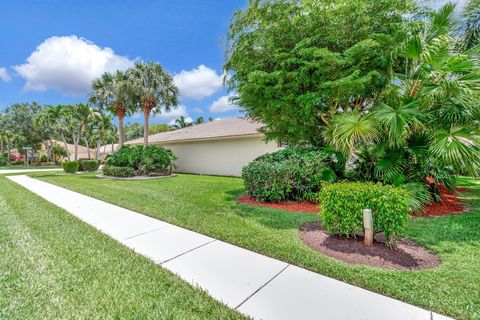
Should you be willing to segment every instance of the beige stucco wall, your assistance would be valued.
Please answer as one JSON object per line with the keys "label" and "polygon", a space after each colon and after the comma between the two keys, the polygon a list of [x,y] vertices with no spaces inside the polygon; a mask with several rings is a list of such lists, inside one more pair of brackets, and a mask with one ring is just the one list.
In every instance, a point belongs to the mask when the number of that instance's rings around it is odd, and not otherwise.
{"label": "beige stucco wall", "polygon": [[244,166],[254,159],[263,154],[276,151],[280,149],[276,142],[265,142],[262,136],[255,136],[253,137],[248,137],[213,140],[165,144],[159,144],[170,150],[179,157],[176,163],[176,172],[191,173],[211,175],[240,176],[243,165]]}

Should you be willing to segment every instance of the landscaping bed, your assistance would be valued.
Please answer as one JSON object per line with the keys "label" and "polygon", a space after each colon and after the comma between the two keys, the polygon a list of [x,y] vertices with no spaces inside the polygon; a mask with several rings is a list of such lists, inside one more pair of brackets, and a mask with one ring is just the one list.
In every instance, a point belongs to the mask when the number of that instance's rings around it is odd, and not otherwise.
{"label": "landscaping bed", "polygon": [[[466,207],[460,204],[460,200],[458,196],[453,192],[441,185],[439,185],[438,188],[440,192],[440,196],[442,200],[441,202],[431,203],[433,204],[428,205],[423,215],[432,216],[439,216],[447,214],[461,213],[467,211]],[[457,188],[457,192],[463,192],[466,190],[463,188]]]}
{"label": "landscaping bed", "polygon": [[311,202],[305,201],[299,202],[295,201],[273,202],[264,202],[258,201],[254,199],[250,196],[243,196],[236,199],[239,203],[255,206],[267,207],[269,208],[283,210],[291,212],[317,213],[319,212],[318,205]]}
{"label": "landscaping bed", "polygon": [[303,225],[300,229],[300,238],[307,246],[320,253],[339,260],[352,264],[356,264],[395,270],[414,270],[437,267],[441,262],[440,258],[417,243],[403,238],[398,240],[395,248],[391,249],[386,245],[382,236],[376,236],[373,246],[365,246],[363,242],[363,236],[360,235],[355,238],[348,238],[331,235],[323,228],[321,227],[319,222],[314,222]]}

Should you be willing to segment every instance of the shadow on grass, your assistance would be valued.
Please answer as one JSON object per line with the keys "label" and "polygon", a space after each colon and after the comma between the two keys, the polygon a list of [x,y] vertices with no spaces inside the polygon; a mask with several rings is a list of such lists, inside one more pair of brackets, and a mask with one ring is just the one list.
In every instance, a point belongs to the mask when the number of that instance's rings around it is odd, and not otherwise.
{"label": "shadow on grass", "polygon": [[259,207],[237,202],[237,198],[245,194],[245,190],[242,188],[225,191],[225,200],[232,202],[233,213],[241,217],[255,222],[269,228],[278,230],[285,229],[293,229],[298,230],[300,226],[307,222],[318,221],[318,215],[310,213],[293,212],[265,207]]}

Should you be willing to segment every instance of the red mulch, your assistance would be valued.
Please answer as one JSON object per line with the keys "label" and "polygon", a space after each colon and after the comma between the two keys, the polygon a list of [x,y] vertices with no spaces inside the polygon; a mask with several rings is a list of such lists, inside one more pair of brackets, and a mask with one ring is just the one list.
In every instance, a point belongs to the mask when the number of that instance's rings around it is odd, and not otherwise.
{"label": "red mulch", "polygon": [[[465,207],[459,204],[460,200],[457,195],[440,184],[438,187],[442,201],[433,203],[427,206],[425,213],[422,215],[433,216],[440,216],[453,213],[461,213],[466,211]],[[465,189],[457,188],[457,192],[461,192]]]}
{"label": "red mulch", "polygon": [[243,196],[237,199],[241,203],[256,206],[260,206],[289,211],[292,212],[315,213],[318,213],[319,211],[318,205],[310,202],[299,202],[291,201],[275,203],[267,202],[261,202],[256,200],[249,196]]}

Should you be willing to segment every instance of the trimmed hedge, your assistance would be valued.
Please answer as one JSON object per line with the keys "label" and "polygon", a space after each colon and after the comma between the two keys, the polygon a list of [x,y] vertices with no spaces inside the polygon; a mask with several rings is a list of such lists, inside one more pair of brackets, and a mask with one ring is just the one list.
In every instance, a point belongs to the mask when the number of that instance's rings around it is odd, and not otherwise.
{"label": "trimmed hedge", "polygon": [[119,177],[131,177],[136,175],[135,171],[133,168],[129,167],[122,167],[110,166],[106,166],[101,170],[103,170],[103,174],[106,176]]}
{"label": "trimmed hedge", "polygon": [[97,171],[100,165],[100,162],[97,160],[84,160],[80,162],[80,167],[81,171],[88,172],[92,172]]}
{"label": "trimmed hedge", "polygon": [[79,171],[79,166],[80,166],[78,161],[64,161],[63,163],[62,161],[62,166],[65,172],[68,173],[75,173]]}
{"label": "trimmed hedge", "polygon": [[297,148],[289,147],[274,153],[269,154],[262,156],[251,162],[242,169],[242,176],[248,194],[257,200],[261,201],[274,202],[290,200],[295,200],[299,201],[306,200],[315,201],[319,198],[317,194],[320,189],[321,183],[325,181],[332,182],[336,179],[335,173],[326,161],[327,157],[322,151],[308,148]]}
{"label": "trimmed hedge", "polygon": [[363,231],[363,208],[372,208],[374,232],[383,232],[389,246],[393,246],[398,236],[404,229],[409,219],[410,203],[410,193],[402,188],[398,188],[388,185],[376,184],[369,182],[341,182],[328,185],[323,187],[320,195],[321,199],[321,211],[320,215],[323,225],[330,233],[348,237],[354,236]]}

